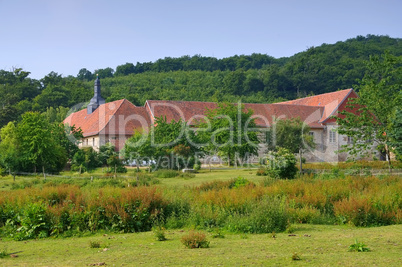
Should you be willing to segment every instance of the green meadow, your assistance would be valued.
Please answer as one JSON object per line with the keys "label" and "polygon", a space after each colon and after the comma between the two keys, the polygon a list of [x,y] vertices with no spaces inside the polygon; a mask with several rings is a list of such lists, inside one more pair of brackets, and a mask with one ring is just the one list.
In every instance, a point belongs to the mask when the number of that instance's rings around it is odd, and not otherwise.
{"label": "green meadow", "polygon": [[[382,266],[400,266],[402,252],[402,181],[399,175],[354,175],[342,168],[322,174],[305,174],[293,180],[278,180],[256,175],[257,169],[222,169],[204,169],[198,173],[190,174],[168,171],[149,173],[144,170],[138,173],[132,168],[122,176],[113,177],[99,169],[94,172],[81,174],[65,172],[58,176],[49,176],[45,179],[41,176],[17,176],[15,182],[11,176],[0,177],[0,265],[7,266],[114,266],[164,266],[212,266],[286,265],[353,266],[373,265]],[[203,233],[209,243],[207,248],[188,249],[182,242],[182,237],[193,231]],[[369,248],[368,252],[352,252],[348,250],[356,241],[355,250]],[[166,241],[158,241],[157,232],[164,237]]]}

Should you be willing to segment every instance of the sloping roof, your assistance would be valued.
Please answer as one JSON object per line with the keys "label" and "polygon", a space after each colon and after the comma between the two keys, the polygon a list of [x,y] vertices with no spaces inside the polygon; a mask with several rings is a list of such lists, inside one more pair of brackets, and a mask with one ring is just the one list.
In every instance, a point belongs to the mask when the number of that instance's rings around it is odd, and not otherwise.
{"label": "sloping roof", "polygon": [[129,101],[125,99],[123,99],[100,105],[92,114],[88,114],[86,109],[70,114],[63,122],[73,125],[82,129],[84,137],[96,135],[100,133],[105,134],[118,135],[116,134],[125,135],[132,135],[135,128],[148,127],[151,123],[150,117],[144,107],[137,107]]}
{"label": "sloping roof", "polygon": [[306,106],[300,106],[285,104],[278,105],[274,104],[253,104],[248,103],[244,104],[246,109],[250,109],[254,111],[253,117],[256,118],[256,124],[261,127],[268,127],[273,124],[279,119],[287,119],[299,117],[303,121],[313,128],[319,128],[323,127],[319,122],[324,110],[324,107]]}
{"label": "sloping roof", "polygon": [[309,97],[288,101],[277,103],[274,104],[278,105],[287,104],[296,105],[301,106],[299,105],[308,106],[317,106],[321,107],[324,106],[325,108],[323,115],[320,122],[325,122],[330,116],[334,115],[340,106],[347,98],[352,92],[354,93],[353,89],[347,89],[338,91],[335,92],[327,93]]}
{"label": "sloping roof", "polygon": [[[147,100],[143,107],[137,107],[127,100],[124,99],[100,105],[92,114],[88,114],[86,109],[74,113],[67,117],[64,122],[81,128],[85,137],[101,134],[127,135],[131,135],[136,128],[147,128],[154,123],[156,117],[166,116],[168,122],[181,119],[193,126],[198,119],[202,119],[205,115],[207,109],[214,109],[218,107],[217,103],[209,102],[187,101]],[[254,112],[253,116],[256,120],[257,127],[268,127],[273,124],[275,119],[293,118],[298,117],[312,128],[322,128],[324,123],[331,122],[330,116],[335,114],[339,109],[345,106],[345,100],[351,97],[358,97],[356,93],[351,89],[345,90],[313,96],[274,104],[260,104],[244,103],[245,109],[252,109]]]}
{"label": "sloping roof", "polygon": [[195,119],[201,119],[205,113],[207,108],[210,109],[214,109],[218,107],[217,103],[211,102],[184,101],[153,100],[147,100],[145,104],[150,112],[153,119],[158,117],[165,116],[168,122],[172,120],[177,121],[181,119],[189,123],[194,125]]}
{"label": "sloping roof", "polygon": [[[299,106],[288,104],[279,105],[273,104],[257,104],[245,103],[244,105],[245,109],[250,109],[254,111],[253,116],[256,120],[257,127],[269,127],[277,119],[300,117],[304,121],[308,123],[312,127],[322,127],[319,121],[322,116],[325,107]],[[158,117],[165,116],[168,122],[172,120],[177,121],[181,119],[187,122],[191,125],[193,125],[197,119],[202,119],[205,114],[207,109],[214,109],[218,107],[217,103],[209,102],[183,101],[149,100],[146,103],[147,108],[154,118]]]}

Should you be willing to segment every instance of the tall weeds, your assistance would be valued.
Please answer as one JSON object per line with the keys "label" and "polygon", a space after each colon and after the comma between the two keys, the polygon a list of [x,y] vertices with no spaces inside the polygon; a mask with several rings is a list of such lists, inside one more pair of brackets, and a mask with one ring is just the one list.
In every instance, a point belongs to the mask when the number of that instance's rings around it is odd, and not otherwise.
{"label": "tall weeds", "polygon": [[311,175],[306,175],[294,180],[274,180],[261,185],[256,185],[244,179],[235,179],[225,182],[212,181],[193,188],[170,188],[143,186],[122,188],[110,185],[102,188],[81,187],[69,184],[46,185],[2,192],[0,196],[0,228],[2,236],[11,236],[17,240],[60,235],[71,235],[87,231],[96,231],[101,230],[123,232],[149,231],[153,226],[163,226],[170,228],[194,227],[207,229],[217,227],[233,232],[262,233],[284,231],[289,222],[333,224],[349,223],[358,226],[376,226],[402,223],[402,180],[396,176],[389,176],[385,178],[352,176],[334,179],[318,179]]}

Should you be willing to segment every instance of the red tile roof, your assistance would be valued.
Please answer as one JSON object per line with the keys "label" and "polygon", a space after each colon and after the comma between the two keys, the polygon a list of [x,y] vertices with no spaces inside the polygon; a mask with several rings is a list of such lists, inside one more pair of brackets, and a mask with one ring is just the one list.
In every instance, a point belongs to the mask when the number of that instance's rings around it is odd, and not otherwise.
{"label": "red tile roof", "polygon": [[144,107],[137,107],[127,100],[123,99],[121,100],[115,101],[100,105],[92,114],[87,114],[87,109],[76,112],[68,116],[63,122],[73,125],[82,129],[84,137],[102,134],[119,135],[132,135],[135,128],[148,127],[151,122],[150,118]]}
{"label": "red tile roof", "polygon": [[[134,129],[142,128],[146,128],[153,124],[156,117],[166,116],[168,121],[181,119],[193,126],[197,119],[202,119],[207,109],[214,109],[218,107],[217,103],[209,102],[185,101],[147,100],[144,107],[137,107],[127,100],[123,99],[100,105],[92,114],[88,114],[86,109],[76,112],[67,117],[64,122],[82,129],[85,137],[101,134],[125,135],[129,135],[133,134]],[[300,117],[302,121],[306,122],[311,128],[319,128],[323,127],[323,123],[332,122],[329,117],[335,114],[339,108],[344,106],[345,100],[350,97],[358,97],[352,88],[340,91],[273,104],[258,104],[244,103],[245,109],[252,109],[254,112],[253,117],[256,118],[256,124],[260,127],[269,127],[275,119]]]}
{"label": "red tile roof", "polygon": [[[256,118],[256,124],[260,127],[269,127],[273,122],[276,119],[299,117],[310,125],[310,127],[323,127],[318,122],[322,116],[324,107],[299,106],[287,104],[282,105],[270,104],[258,104],[244,103],[245,109],[249,109],[253,110],[253,117]],[[147,108],[151,113],[154,118],[162,116],[166,116],[168,122],[172,120],[177,121],[181,119],[193,125],[197,119],[202,119],[207,109],[214,109],[218,107],[217,103],[209,102],[183,101],[152,100],[148,100],[146,104]]]}
{"label": "red tile roof", "polygon": [[245,106],[246,109],[250,109],[254,111],[253,117],[257,118],[256,119],[256,124],[261,127],[268,127],[273,124],[279,119],[287,119],[299,117],[303,121],[307,123],[310,127],[315,128],[319,128],[323,127],[319,122],[324,110],[324,107],[304,106],[300,106],[284,104],[280,105],[272,104],[252,104],[246,103]]}
{"label": "red tile roof", "polygon": [[325,122],[330,116],[334,115],[340,106],[351,93],[357,96],[353,89],[346,89],[344,90],[322,94],[314,96],[293,100],[284,102],[276,103],[276,105],[289,104],[294,105],[317,106],[324,106],[325,108],[323,116],[319,122]]}
{"label": "red tile roof", "polygon": [[205,113],[206,109],[214,109],[218,107],[217,103],[209,102],[185,101],[178,101],[156,100],[147,100],[145,105],[150,113],[151,111],[151,117],[155,118],[163,116],[166,116],[167,121],[169,122],[173,120],[177,121],[181,119],[189,123],[193,125],[196,119],[202,119],[202,117]]}

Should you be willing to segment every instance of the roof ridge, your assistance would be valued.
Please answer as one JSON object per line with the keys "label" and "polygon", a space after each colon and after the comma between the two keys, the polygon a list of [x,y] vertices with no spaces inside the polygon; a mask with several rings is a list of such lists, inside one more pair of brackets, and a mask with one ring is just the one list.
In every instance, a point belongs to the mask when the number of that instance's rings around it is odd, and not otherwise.
{"label": "roof ridge", "polygon": [[[329,116],[324,120],[322,122],[323,123],[329,119],[339,108],[343,102],[347,99],[348,99],[349,95],[354,91],[353,88],[349,88],[351,89],[347,89],[345,90],[349,90],[349,91],[345,97],[344,95],[344,97],[338,104],[334,110],[333,108],[333,110]],[[321,122],[321,120],[319,121]]]}
{"label": "roof ridge", "polygon": [[[117,111],[121,106],[126,99],[121,99],[119,100],[118,100],[110,102],[103,104],[101,104],[106,106],[106,105],[111,103],[121,101],[120,105],[113,111],[111,116],[109,116],[109,120],[106,122],[105,123],[103,128],[98,130],[98,134],[99,133],[104,129],[105,129],[108,124],[111,120],[111,119]],[[100,107],[99,105],[98,110]],[[99,112],[98,113],[99,115]]]}
{"label": "roof ridge", "polygon": [[180,100],[146,100],[146,102],[151,101],[159,101],[174,102],[190,102],[205,103],[210,103],[215,104],[219,102],[213,102],[207,101],[209,102],[203,101],[196,101]]}
{"label": "roof ridge", "polygon": [[[309,99],[317,97],[323,97],[323,96],[325,97],[326,95],[335,94],[349,90],[353,90],[353,88],[347,88],[349,89],[338,90],[340,91],[329,92],[321,94],[310,96],[305,97],[291,100],[286,101],[282,102],[274,103],[275,104],[280,104],[290,102],[296,102],[302,100]],[[350,93],[349,91],[348,95]]]}

